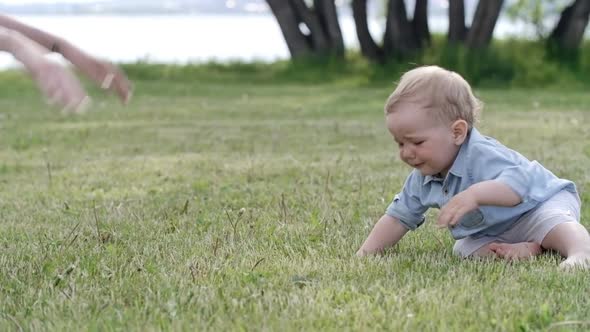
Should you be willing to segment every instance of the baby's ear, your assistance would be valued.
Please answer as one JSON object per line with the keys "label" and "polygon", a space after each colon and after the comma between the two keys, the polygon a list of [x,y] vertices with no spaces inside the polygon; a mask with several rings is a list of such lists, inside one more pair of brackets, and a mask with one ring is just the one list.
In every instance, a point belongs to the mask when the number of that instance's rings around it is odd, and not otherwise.
{"label": "baby's ear", "polygon": [[466,138],[468,131],[468,125],[466,121],[461,119],[457,120],[453,123],[451,128],[453,136],[454,142],[456,145],[460,145],[463,143]]}

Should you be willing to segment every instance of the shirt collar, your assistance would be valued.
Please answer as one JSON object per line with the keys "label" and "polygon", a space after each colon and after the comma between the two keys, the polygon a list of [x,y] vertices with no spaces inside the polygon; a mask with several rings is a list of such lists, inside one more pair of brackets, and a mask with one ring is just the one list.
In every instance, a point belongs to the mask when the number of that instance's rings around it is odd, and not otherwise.
{"label": "shirt collar", "polygon": [[[467,156],[467,148],[469,143],[472,139],[476,139],[482,135],[475,128],[471,128],[468,133],[466,139],[461,146],[459,151],[454,161],[452,166],[449,171],[449,173],[457,177],[462,177],[466,172],[466,165],[465,161]],[[428,175],[424,177],[423,186],[432,181],[438,181],[442,182],[444,179],[436,176]]]}

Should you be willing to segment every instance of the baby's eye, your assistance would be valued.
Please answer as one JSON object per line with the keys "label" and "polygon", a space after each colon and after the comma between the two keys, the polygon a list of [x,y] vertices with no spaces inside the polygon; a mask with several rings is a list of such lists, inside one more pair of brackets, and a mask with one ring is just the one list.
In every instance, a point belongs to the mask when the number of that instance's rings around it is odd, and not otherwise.
{"label": "baby's eye", "polygon": [[424,143],[424,141],[419,141],[414,144],[416,145],[420,145]]}
{"label": "baby's eye", "polygon": [[397,144],[399,145],[397,146],[401,148],[402,146],[403,148],[403,143],[399,142]]}

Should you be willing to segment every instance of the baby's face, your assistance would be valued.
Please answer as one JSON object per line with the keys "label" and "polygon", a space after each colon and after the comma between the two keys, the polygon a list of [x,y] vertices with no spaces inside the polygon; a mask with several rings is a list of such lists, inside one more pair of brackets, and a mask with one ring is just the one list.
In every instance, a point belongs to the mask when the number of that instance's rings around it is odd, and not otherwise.
{"label": "baby's face", "polygon": [[429,114],[429,110],[418,104],[409,102],[403,102],[396,106],[396,110],[386,116],[387,126],[395,141],[398,145],[400,158],[406,163],[414,168],[418,169],[422,175],[438,175],[445,176],[452,165],[460,147],[454,136],[451,124],[444,123]]}

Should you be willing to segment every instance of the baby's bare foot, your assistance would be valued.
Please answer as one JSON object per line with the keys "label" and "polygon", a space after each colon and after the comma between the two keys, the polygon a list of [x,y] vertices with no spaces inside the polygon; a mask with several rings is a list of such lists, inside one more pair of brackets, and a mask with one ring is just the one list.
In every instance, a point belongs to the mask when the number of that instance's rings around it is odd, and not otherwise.
{"label": "baby's bare foot", "polygon": [[542,250],[541,246],[539,244],[532,242],[523,242],[519,243],[491,243],[488,248],[497,255],[496,256],[500,257],[507,260],[513,260],[528,259],[541,254]]}
{"label": "baby's bare foot", "polygon": [[582,253],[578,254],[575,254],[568,257],[560,264],[560,268],[564,270],[575,270],[579,269],[582,270],[586,270],[590,269],[590,253]]}

